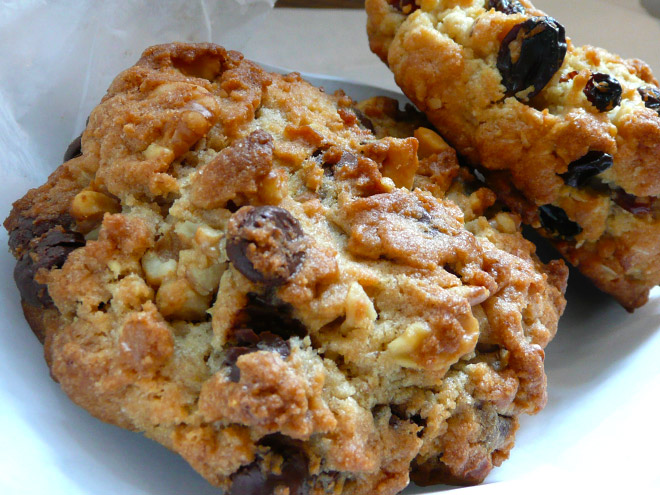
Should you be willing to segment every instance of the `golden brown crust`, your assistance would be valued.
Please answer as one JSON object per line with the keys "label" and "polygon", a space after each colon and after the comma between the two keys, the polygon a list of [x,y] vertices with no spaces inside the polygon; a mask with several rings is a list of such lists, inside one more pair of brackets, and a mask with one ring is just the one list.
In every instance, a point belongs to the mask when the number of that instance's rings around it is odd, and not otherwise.
{"label": "golden brown crust", "polygon": [[[593,46],[576,47],[567,39],[567,52],[562,64],[539,94],[527,101],[525,94],[510,95],[498,66],[506,35],[526,20],[546,15],[528,2],[520,2],[525,12],[508,14],[487,8],[483,0],[416,2],[421,7],[406,15],[388,0],[367,0],[368,28],[372,49],[390,66],[400,87],[459,152],[474,166],[482,168],[489,183],[507,205],[554,242],[562,254],[605,291],[613,295],[629,311],[646,303],[649,290],[660,282],[660,274],[653,262],[659,252],[646,244],[650,236],[654,245],[660,244],[660,220],[657,198],[660,194],[660,116],[654,108],[647,108],[641,90],[658,91],[658,84],[647,65],[638,60],[626,60]],[[608,74],[621,86],[621,101],[602,111],[589,101],[585,90],[594,74]],[[568,179],[577,161],[590,151],[612,155],[614,164],[597,175],[597,180],[572,183]],[[563,220],[550,220],[542,209],[549,208]],[[614,250],[608,247],[611,240],[621,245]],[[635,207],[640,202],[647,208]],[[565,228],[568,234],[557,233]]]}
{"label": "golden brown crust", "polygon": [[[392,102],[375,98],[358,109],[343,95],[330,96],[302,81],[299,75],[277,76],[214,45],[173,44],[149,48],[137,64],[118,76],[92,117],[82,139],[82,156],[64,164],[45,186],[18,203],[7,226],[17,232],[14,253],[22,260],[41,246],[62,255],[45,259],[34,280],[46,285],[53,307],[25,310],[30,324],[45,337],[45,354],[53,375],[71,399],[102,420],[143,433],[178,452],[209,481],[231,494],[254,489],[295,493],[396,494],[408,485],[411,462],[434,479],[477,483],[509,455],[519,414],[537,412],[546,402],[543,349],[553,337],[564,306],[565,265],[542,265],[519,232],[519,218],[493,208],[494,193],[482,188],[468,194],[473,178],[460,170],[455,153],[434,131],[416,127],[420,116],[393,112]],[[35,227],[41,219],[26,211],[47,215],[57,243]],[[67,201],[52,203],[46,190],[69,190]],[[372,117],[380,139],[365,128],[357,111]]]}

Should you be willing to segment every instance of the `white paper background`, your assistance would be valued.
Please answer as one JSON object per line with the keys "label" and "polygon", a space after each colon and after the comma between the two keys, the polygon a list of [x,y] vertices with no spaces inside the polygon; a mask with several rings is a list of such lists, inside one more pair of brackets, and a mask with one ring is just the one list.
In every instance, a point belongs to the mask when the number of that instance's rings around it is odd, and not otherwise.
{"label": "white paper background", "polygon": [[[348,11],[271,10],[267,1],[210,0],[145,2],[31,1],[0,1],[0,220],[7,216],[11,202],[23,195],[26,189],[40,184],[58,164],[68,143],[82,130],[86,116],[104,93],[114,75],[137,60],[142,50],[150,44],[175,40],[214,41],[262,61],[299,70],[330,74],[394,89],[389,71],[368,51],[362,12]],[[660,431],[657,411],[660,404],[660,295],[655,290],[651,302],[631,316],[573,272],[568,294],[569,306],[556,339],[547,349],[546,368],[549,380],[549,403],[540,415],[523,418],[511,459],[490,475],[485,486],[456,490],[461,493],[520,493],[558,491],[569,493],[617,489],[630,493],[657,493],[660,482],[657,460]],[[12,278],[13,260],[6,250],[6,232],[0,231],[0,494],[133,495],[218,494],[179,457],[139,435],[101,423],[71,403],[49,377],[40,346],[24,322]],[[535,3],[561,19],[576,42],[600,44],[627,57],[642,56],[660,71],[657,41],[660,37],[660,23],[642,14],[635,0],[582,0],[578,2],[539,0]],[[412,488],[407,493],[431,493],[433,489]],[[323,81],[330,90],[336,82]]]}

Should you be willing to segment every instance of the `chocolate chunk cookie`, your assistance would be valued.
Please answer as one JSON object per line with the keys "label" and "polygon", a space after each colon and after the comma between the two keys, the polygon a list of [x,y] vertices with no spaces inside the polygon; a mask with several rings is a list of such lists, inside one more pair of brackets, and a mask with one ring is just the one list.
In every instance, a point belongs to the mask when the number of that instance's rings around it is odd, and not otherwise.
{"label": "chocolate chunk cookie", "polygon": [[400,87],[473,168],[478,166],[499,199],[554,243],[563,256],[630,311],[647,302],[649,290],[660,282],[660,267],[655,260],[660,254],[660,104],[658,84],[647,65],[638,60],[625,60],[604,50],[589,46],[577,47],[572,44],[560,22],[535,8],[528,0],[414,1],[414,9],[392,0],[366,0],[370,46],[391,68]]}
{"label": "chocolate chunk cookie", "polygon": [[477,483],[509,456],[520,414],[539,412],[547,399],[542,350],[554,336],[563,307],[566,269],[561,261],[543,265],[519,232],[519,217],[496,208],[494,195],[459,168],[455,152],[414,111],[402,111],[390,100],[376,98],[357,105],[341,93],[332,96],[304,82],[298,74],[272,75],[238,54],[210,44],[170,44],[148,48],[137,64],[119,75],[92,114],[80,142],[46,184],[17,201],[5,225],[10,233],[10,248],[18,260],[16,275],[28,321],[43,340],[51,373],[71,399],[102,420],[143,433],[182,455],[203,477],[229,494],[396,494],[413,479],[419,482]]}

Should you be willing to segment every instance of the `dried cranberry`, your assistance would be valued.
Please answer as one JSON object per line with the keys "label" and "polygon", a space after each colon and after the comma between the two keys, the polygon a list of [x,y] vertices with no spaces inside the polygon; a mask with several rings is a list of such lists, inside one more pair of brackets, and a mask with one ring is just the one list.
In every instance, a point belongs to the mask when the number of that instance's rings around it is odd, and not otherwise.
{"label": "dried cranberry", "polygon": [[622,93],[622,88],[619,82],[614,78],[607,74],[601,73],[592,74],[583,91],[589,102],[597,108],[599,112],[606,112],[611,110],[620,104]]}
{"label": "dried cranberry", "polygon": [[566,240],[570,240],[580,233],[582,229],[578,224],[570,220],[564,210],[554,205],[548,204],[549,205],[544,205],[539,208],[539,215],[542,227],[554,236]]}
{"label": "dried cranberry", "polygon": [[415,0],[389,0],[390,5],[391,5],[395,8],[400,11],[404,14],[409,15],[420,7],[417,5]]}
{"label": "dried cranberry", "polygon": [[577,188],[583,186],[593,177],[603,172],[612,166],[613,162],[613,157],[606,153],[598,151],[590,151],[579,159],[569,164],[567,172],[561,175],[567,185]]}
{"label": "dried cranberry", "polygon": [[566,53],[567,47],[564,27],[551,17],[533,17],[514,26],[503,39],[499,52],[497,62],[497,67],[501,74],[507,97],[513,96],[522,91],[532,88],[527,94],[527,98],[531,98],[542,90],[562,65]]}
{"label": "dried cranberry", "polygon": [[657,88],[648,86],[650,87],[638,88],[638,91],[646,107],[656,111],[660,114],[660,90]]}
{"label": "dried cranberry", "polygon": [[488,5],[488,9],[494,9],[500,12],[504,13],[508,15],[515,14],[524,14],[525,10],[523,6],[518,1],[514,0],[489,0]]}
{"label": "dried cranberry", "polygon": [[621,189],[617,189],[612,196],[613,201],[622,208],[634,215],[643,215],[651,213],[653,209],[653,199],[649,198],[641,198],[631,194],[627,193]]}

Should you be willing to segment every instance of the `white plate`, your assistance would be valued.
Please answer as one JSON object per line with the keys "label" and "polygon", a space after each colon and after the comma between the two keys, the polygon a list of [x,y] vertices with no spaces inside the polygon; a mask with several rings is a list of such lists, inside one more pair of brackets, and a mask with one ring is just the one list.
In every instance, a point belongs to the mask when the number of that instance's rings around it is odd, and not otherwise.
{"label": "white plate", "polygon": [[[660,443],[658,412],[660,392],[660,292],[656,288],[648,304],[631,316],[573,271],[567,296],[569,304],[557,336],[545,352],[550,395],[546,409],[536,416],[524,418],[510,459],[492,473],[482,487],[458,489],[460,493],[523,493],[552,488],[569,494],[588,486],[591,493],[599,487],[626,489],[625,493],[650,493],[660,485],[657,448]],[[40,346],[24,321],[12,278],[13,258],[0,247],[0,427],[0,494],[53,495],[143,495],[219,494],[176,455],[137,434],[101,423],[70,402],[49,377]],[[79,131],[91,101],[96,101],[119,68],[132,63],[143,46],[162,40],[162,33],[144,35],[145,21],[138,16],[126,30],[140,32],[139,42],[125,35],[126,50],[104,66],[96,56],[81,60],[81,66],[98,69],[88,86],[76,87],[70,91],[86,90],[85,99],[68,94],[67,89],[79,81],[57,71],[62,59],[80,59],[66,43],[88,39],[76,32],[50,26],[45,18],[39,43],[32,42],[34,30],[17,25],[11,34],[21,47],[20,67],[1,67],[13,45],[0,43],[0,204],[0,220],[7,216],[11,201],[21,196],[27,188],[41,183],[69,141]],[[327,71],[337,75],[364,73],[364,65],[352,66],[353,60],[373,60],[363,40],[356,43],[348,31],[364,25],[359,13],[341,13],[339,23],[328,22],[336,14],[296,13],[297,25],[284,23],[285,13],[277,10],[267,23],[246,42],[245,48],[253,57],[302,70]],[[566,2],[547,0],[536,2],[571,27],[575,41],[598,43],[620,36],[623,55],[654,57],[636,51],[635,30],[655,34],[645,41],[654,44],[660,29],[657,22],[623,6],[630,0]],[[295,44],[303,48],[307,42],[318,53],[340,43],[355,45],[355,51],[347,50],[331,64],[321,68],[306,50],[273,56],[259,39],[278,35],[292,38],[305,35]],[[2,105],[8,85],[29,89],[45,82],[53,85],[29,106]],[[323,77],[315,82],[332,91],[338,83],[357,98],[372,94],[371,87]],[[40,43],[54,54],[44,59],[31,55],[29,47]],[[367,74],[364,78],[379,86],[391,87],[391,83],[380,78],[376,79]],[[431,493],[438,490],[410,487],[406,493]],[[4,11],[0,10],[0,42],[8,32],[2,25]],[[0,229],[0,246],[6,246],[7,234]],[[189,29],[179,39],[195,39]],[[8,78],[17,76],[20,86]],[[588,38],[592,30],[598,39]]]}

